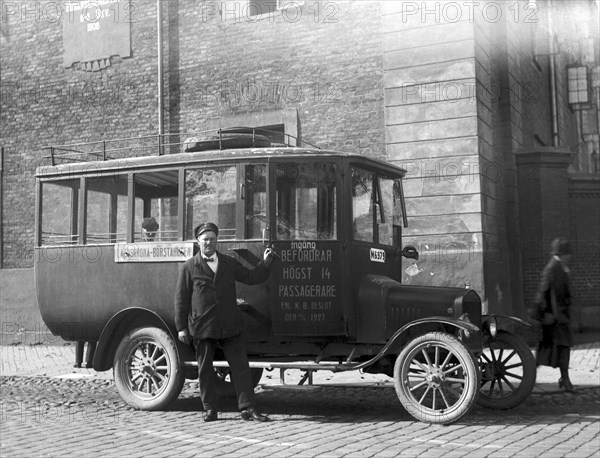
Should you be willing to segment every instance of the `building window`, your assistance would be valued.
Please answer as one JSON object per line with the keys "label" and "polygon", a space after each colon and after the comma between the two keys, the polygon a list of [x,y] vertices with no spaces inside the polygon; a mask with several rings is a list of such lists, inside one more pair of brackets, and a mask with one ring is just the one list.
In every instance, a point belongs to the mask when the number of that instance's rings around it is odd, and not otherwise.
{"label": "building window", "polygon": [[589,103],[588,77],[587,66],[572,66],[567,68],[568,90],[568,100],[570,105],[581,104],[585,104]]}
{"label": "building window", "polygon": [[248,0],[246,9],[247,15],[251,17],[266,14],[272,14],[273,12],[287,8],[301,6],[305,1],[277,0]]}

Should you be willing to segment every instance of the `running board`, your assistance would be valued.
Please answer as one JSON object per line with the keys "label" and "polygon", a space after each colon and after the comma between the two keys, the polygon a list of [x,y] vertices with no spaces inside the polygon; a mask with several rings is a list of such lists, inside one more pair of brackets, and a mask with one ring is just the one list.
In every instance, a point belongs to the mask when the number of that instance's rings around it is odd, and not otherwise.
{"label": "running board", "polygon": [[[313,372],[320,370],[328,370],[334,372],[339,372],[359,369],[362,365],[358,363],[339,363],[334,361],[318,362],[305,361],[303,362],[249,362],[250,368],[271,370],[276,369],[280,369],[280,379],[282,384],[285,384],[285,370],[292,369],[300,370],[306,372],[303,376],[298,385],[303,385],[307,380],[309,385],[312,385],[313,379]],[[213,361],[213,366],[220,368],[229,368],[228,361]],[[187,367],[198,367],[197,361],[185,361],[184,364]]]}

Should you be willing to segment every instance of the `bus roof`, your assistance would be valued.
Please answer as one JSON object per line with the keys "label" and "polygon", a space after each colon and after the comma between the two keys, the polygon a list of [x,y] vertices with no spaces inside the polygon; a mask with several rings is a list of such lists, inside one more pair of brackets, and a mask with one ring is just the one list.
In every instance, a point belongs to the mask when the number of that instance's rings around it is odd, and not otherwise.
{"label": "bus roof", "polygon": [[248,148],[213,150],[198,152],[184,152],[172,154],[132,157],[84,162],[69,162],[55,165],[39,166],[36,171],[36,178],[58,178],[67,175],[81,175],[120,171],[124,173],[139,170],[177,166],[200,165],[204,163],[235,162],[241,162],[250,159],[255,160],[268,161],[274,158],[298,159],[315,157],[324,158],[345,158],[354,163],[375,167],[385,173],[398,178],[405,176],[405,170],[387,162],[354,153],[327,151],[318,149],[298,147],[276,147]]}

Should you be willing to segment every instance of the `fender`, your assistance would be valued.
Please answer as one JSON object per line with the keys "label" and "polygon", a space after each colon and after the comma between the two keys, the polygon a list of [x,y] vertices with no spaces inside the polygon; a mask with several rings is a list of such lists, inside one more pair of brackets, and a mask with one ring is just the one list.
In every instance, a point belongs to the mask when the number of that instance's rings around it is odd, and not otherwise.
{"label": "fender", "polygon": [[400,340],[403,335],[411,328],[423,324],[443,324],[455,327],[456,328],[471,332],[478,332],[480,331],[479,327],[472,323],[465,321],[446,317],[434,316],[413,321],[398,329],[382,348],[378,354],[369,360],[353,366],[348,369],[362,369],[373,364],[386,355],[390,348],[392,348],[396,342]]}
{"label": "fender", "polygon": [[[104,327],[99,338],[93,360],[93,369],[98,372],[112,369],[114,353],[118,345],[127,332],[136,327],[147,325],[159,327],[168,332],[175,342],[179,342],[177,338],[163,319],[153,311],[142,307],[131,307],[122,310],[112,316]],[[178,355],[182,352],[178,345]]]}
{"label": "fender", "polygon": [[487,315],[482,315],[482,329],[484,333],[490,335],[494,336],[499,329],[506,330],[504,326],[500,327],[497,323],[501,320],[507,321],[511,321],[514,323],[519,324],[528,328],[532,327],[531,323],[519,318],[514,316],[504,315],[489,314]]}

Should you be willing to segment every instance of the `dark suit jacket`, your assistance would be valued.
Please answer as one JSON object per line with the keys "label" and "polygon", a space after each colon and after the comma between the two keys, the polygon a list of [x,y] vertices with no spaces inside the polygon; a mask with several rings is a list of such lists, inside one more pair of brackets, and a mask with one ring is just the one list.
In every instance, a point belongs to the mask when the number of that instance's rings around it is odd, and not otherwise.
{"label": "dark suit jacket", "polygon": [[535,302],[537,307],[537,318],[541,320],[545,312],[554,313],[552,308],[551,299],[552,290],[555,292],[557,311],[555,315],[558,323],[570,323],[570,317],[571,295],[569,285],[569,275],[563,263],[553,256],[545,267],[541,275],[540,282]]}
{"label": "dark suit jacket", "polygon": [[188,328],[192,337],[204,339],[222,339],[231,337],[241,334],[245,328],[245,323],[242,313],[237,306],[236,281],[248,284],[256,284],[264,282],[269,277],[270,271],[262,261],[253,269],[248,269],[231,257],[218,253],[219,262],[216,276],[202,258],[200,252],[193,257],[189,259],[180,267],[174,302],[175,312],[175,322],[178,331]]}

